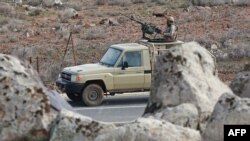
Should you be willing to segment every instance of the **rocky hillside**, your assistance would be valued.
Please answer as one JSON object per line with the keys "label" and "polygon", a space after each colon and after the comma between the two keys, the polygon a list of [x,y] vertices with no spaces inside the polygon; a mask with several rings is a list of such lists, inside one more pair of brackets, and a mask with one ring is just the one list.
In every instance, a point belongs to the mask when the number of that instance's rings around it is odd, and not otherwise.
{"label": "rocky hillside", "polygon": [[[12,0],[2,0],[0,4],[0,52],[17,56],[21,59],[30,62],[35,69],[37,68],[37,56],[38,60],[39,75],[45,83],[53,82],[56,78],[61,68],[62,59],[70,32],[73,32],[74,49],[76,53],[77,64],[97,62],[106,48],[113,43],[134,42],[141,38],[140,26],[122,15],[132,15],[144,22],[150,22],[162,29],[165,27],[165,18],[154,15],[174,15],[179,31],[179,40],[188,41],[196,41],[203,45],[215,55],[218,61],[219,75],[222,80],[229,81],[234,77],[235,73],[243,69],[245,64],[249,63],[250,51],[249,47],[250,41],[250,21],[249,23],[250,15],[249,0],[177,0],[173,1],[167,0],[72,0],[15,0],[15,4]],[[70,49],[63,62],[63,66],[68,66],[74,64],[72,53],[71,44]]]}

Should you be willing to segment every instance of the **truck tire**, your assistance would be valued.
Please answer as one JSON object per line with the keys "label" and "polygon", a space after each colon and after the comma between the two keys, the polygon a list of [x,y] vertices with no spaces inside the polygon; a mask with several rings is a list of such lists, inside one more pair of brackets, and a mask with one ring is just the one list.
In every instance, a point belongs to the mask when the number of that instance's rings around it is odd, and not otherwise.
{"label": "truck tire", "polygon": [[90,84],[86,86],[83,92],[82,97],[83,102],[88,106],[97,106],[101,104],[103,100],[103,97],[104,93],[102,87],[96,84]]}
{"label": "truck tire", "polygon": [[79,101],[81,101],[81,97],[79,95],[75,95],[71,93],[66,93],[69,99],[76,102]]}

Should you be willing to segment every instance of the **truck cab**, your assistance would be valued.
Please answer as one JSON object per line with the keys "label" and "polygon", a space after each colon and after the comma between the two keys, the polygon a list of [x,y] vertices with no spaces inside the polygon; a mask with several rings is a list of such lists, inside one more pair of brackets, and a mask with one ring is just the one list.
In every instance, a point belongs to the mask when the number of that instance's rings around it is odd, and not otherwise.
{"label": "truck cab", "polygon": [[152,60],[152,55],[155,54],[155,47],[153,50],[149,47],[143,44],[135,43],[126,43],[122,44],[116,44],[109,47],[99,62],[95,64],[86,64],[64,68],[56,82],[57,87],[62,91],[66,93],[69,98],[74,101],[82,101],[88,106],[96,106],[101,104],[103,99],[104,94],[108,94],[112,95],[120,93],[130,92],[134,92],[149,91],[151,86]]}

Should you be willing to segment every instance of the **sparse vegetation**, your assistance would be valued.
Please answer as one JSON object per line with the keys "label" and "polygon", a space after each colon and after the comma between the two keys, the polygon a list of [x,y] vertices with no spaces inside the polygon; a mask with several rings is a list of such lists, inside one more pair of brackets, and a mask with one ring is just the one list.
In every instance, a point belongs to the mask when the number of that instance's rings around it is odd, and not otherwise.
{"label": "sparse vegetation", "polygon": [[6,25],[9,31],[15,32],[19,32],[23,30],[23,21],[15,19],[12,19],[8,22],[10,23]]}
{"label": "sparse vegetation", "polygon": [[34,6],[40,6],[38,5],[42,4],[42,0],[27,0],[27,2],[25,2],[29,5]]}
{"label": "sparse vegetation", "polygon": [[81,11],[83,6],[83,3],[79,2],[68,2],[62,5],[66,6],[64,7],[72,8],[78,11]]}
{"label": "sparse vegetation", "polygon": [[123,6],[127,6],[131,4],[132,3],[131,0],[96,0],[96,5],[112,5]]}
{"label": "sparse vegetation", "polygon": [[0,27],[1,27],[9,23],[9,18],[8,18],[4,16],[1,16],[0,14]]}
{"label": "sparse vegetation", "polygon": [[1,39],[0,38],[0,43],[13,43],[18,41],[16,37],[16,36],[11,35],[8,31],[5,36]]}
{"label": "sparse vegetation", "polygon": [[1,15],[9,17],[13,17],[12,16],[14,13],[15,12],[13,7],[11,6],[7,3],[0,2],[0,15]]}
{"label": "sparse vegetation", "polygon": [[134,2],[134,4],[141,3],[146,3],[150,1],[148,0],[131,0],[133,4]]}
{"label": "sparse vegetation", "polygon": [[67,23],[69,19],[74,18],[74,17],[77,13],[75,9],[71,8],[68,8],[59,12],[58,16],[60,20],[60,22],[65,23]]}
{"label": "sparse vegetation", "polygon": [[152,2],[154,2],[160,5],[165,4],[166,4],[166,0],[152,0]]}
{"label": "sparse vegetation", "polygon": [[104,5],[108,3],[108,0],[96,0],[95,4],[98,5]]}
{"label": "sparse vegetation", "polygon": [[105,37],[105,32],[103,28],[101,27],[95,28],[97,27],[95,27],[87,29],[84,35],[85,35],[85,39],[87,40],[91,40],[102,39]]}
{"label": "sparse vegetation", "polygon": [[131,1],[129,0],[109,0],[108,4],[111,5],[125,6],[127,6],[131,4]]}

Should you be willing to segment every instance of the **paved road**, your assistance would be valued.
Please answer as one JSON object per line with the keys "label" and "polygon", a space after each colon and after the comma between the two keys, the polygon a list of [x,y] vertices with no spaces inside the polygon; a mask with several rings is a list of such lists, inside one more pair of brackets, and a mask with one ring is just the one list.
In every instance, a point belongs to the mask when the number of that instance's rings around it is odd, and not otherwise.
{"label": "paved road", "polygon": [[112,96],[105,97],[105,98],[102,105],[101,106],[93,107],[87,107],[80,103],[73,102],[68,99],[67,99],[70,104],[71,104],[75,111],[79,113],[93,118],[94,119],[101,121],[110,122],[120,122],[131,121],[135,119],[136,119],[143,114],[146,105],[148,100],[148,93],[137,93],[135,94],[124,94]]}

